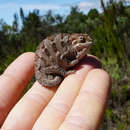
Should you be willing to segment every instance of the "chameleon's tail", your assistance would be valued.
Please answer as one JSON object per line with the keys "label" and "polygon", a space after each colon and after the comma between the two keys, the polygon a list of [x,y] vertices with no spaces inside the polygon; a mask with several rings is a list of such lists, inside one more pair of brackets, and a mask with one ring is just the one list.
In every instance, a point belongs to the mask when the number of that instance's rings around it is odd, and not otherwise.
{"label": "chameleon's tail", "polygon": [[[43,86],[54,87],[52,86],[57,86],[62,82],[63,78],[66,74],[66,71],[62,68],[58,66],[57,66],[50,67],[52,66],[44,68],[40,71],[39,70],[39,75],[37,72],[36,74],[38,74],[36,77],[40,79],[37,79]],[[41,77],[38,77],[40,76],[41,76]]]}
{"label": "chameleon's tail", "polygon": [[63,78],[64,77],[58,76],[56,76],[52,79],[47,79],[43,78],[41,82],[41,80],[39,81],[41,85],[42,83],[42,85],[48,87],[46,86],[53,87],[57,86],[62,82]]}
{"label": "chameleon's tail", "polygon": [[48,87],[46,86],[51,87],[57,86],[62,82],[63,78],[63,77],[59,75],[55,75],[55,76],[51,74],[45,75],[45,73],[41,73],[39,70],[36,74],[35,72],[36,77],[35,75],[37,81],[42,85]]}

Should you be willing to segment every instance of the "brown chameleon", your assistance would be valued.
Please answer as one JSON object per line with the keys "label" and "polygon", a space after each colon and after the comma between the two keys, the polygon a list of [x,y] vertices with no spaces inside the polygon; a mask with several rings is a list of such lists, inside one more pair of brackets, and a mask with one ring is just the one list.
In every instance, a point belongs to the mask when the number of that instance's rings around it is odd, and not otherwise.
{"label": "brown chameleon", "polygon": [[67,75],[68,75],[75,71],[71,68],[76,65],[86,54],[92,43],[92,41],[90,37],[86,34],[64,34],[59,33],[61,34],[56,34],[49,37],[48,37],[41,42],[37,49],[35,53],[35,76],[38,81],[41,85],[50,87],[54,86],[58,86]]}

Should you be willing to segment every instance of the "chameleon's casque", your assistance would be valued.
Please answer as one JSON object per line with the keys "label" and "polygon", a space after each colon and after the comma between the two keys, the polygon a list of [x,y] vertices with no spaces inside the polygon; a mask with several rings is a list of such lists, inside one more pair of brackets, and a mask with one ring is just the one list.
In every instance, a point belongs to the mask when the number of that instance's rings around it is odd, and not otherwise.
{"label": "chameleon's casque", "polygon": [[75,71],[70,69],[77,64],[86,54],[92,43],[92,41],[90,37],[86,34],[55,34],[43,40],[38,47],[35,53],[35,76],[38,81],[41,85],[50,87],[57,86],[61,83],[65,76]]}

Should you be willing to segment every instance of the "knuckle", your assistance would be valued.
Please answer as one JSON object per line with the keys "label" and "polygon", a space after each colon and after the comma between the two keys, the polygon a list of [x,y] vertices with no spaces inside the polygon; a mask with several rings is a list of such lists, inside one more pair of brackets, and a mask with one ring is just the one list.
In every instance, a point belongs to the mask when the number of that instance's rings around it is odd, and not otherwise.
{"label": "knuckle", "polygon": [[94,97],[95,100],[98,100],[98,102],[103,103],[105,99],[104,97],[105,97],[104,93],[98,92],[100,91],[94,91],[85,89],[83,90],[78,94],[82,97],[86,97],[87,100],[87,97]]}
{"label": "knuckle", "polygon": [[34,92],[30,92],[24,96],[24,98],[30,101],[33,101],[33,104],[35,101],[36,104],[43,105],[43,101],[45,105],[46,104],[49,102],[47,101],[45,96],[39,92],[35,91],[37,92],[32,91]]}
{"label": "knuckle", "polygon": [[48,107],[50,107],[52,109],[54,109],[52,110],[58,113],[62,116],[66,116],[66,115],[70,108],[70,106],[66,104],[61,101],[58,102],[58,101],[54,102],[53,104],[53,102],[48,105]]}
{"label": "knuckle", "polygon": [[65,121],[64,120],[64,125],[71,126],[71,128],[73,128],[81,130],[91,130],[92,128],[93,127],[89,125],[87,121],[87,120],[88,119],[83,116],[79,114],[75,115],[77,114],[73,115],[69,115]]}
{"label": "knuckle", "polygon": [[7,72],[5,71],[2,75],[1,77],[3,78],[8,82],[12,82],[13,80],[13,82],[18,84],[21,85],[22,83],[23,87],[26,83],[26,79],[21,79],[21,80],[16,77],[16,76],[9,72]]}

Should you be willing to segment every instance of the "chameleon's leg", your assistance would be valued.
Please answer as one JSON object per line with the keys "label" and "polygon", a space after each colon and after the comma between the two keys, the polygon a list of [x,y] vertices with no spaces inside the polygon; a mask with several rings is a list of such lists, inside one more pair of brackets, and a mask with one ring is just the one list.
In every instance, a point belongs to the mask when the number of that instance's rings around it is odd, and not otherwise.
{"label": "chameleon's leg", "polygon": [[66,73],[65,77],[71,74],[75,73],[75,70],[68,70]]}
{"label": "chameleon's leg", "polygon": [[77,55],[77,53],[75,49],[70,49],[70,50],[66,52],[63,54],[62,55],[60,59],[63,66],[67,68],[71,67],[78,63],[79,61],[80,60],[76,57]]}

